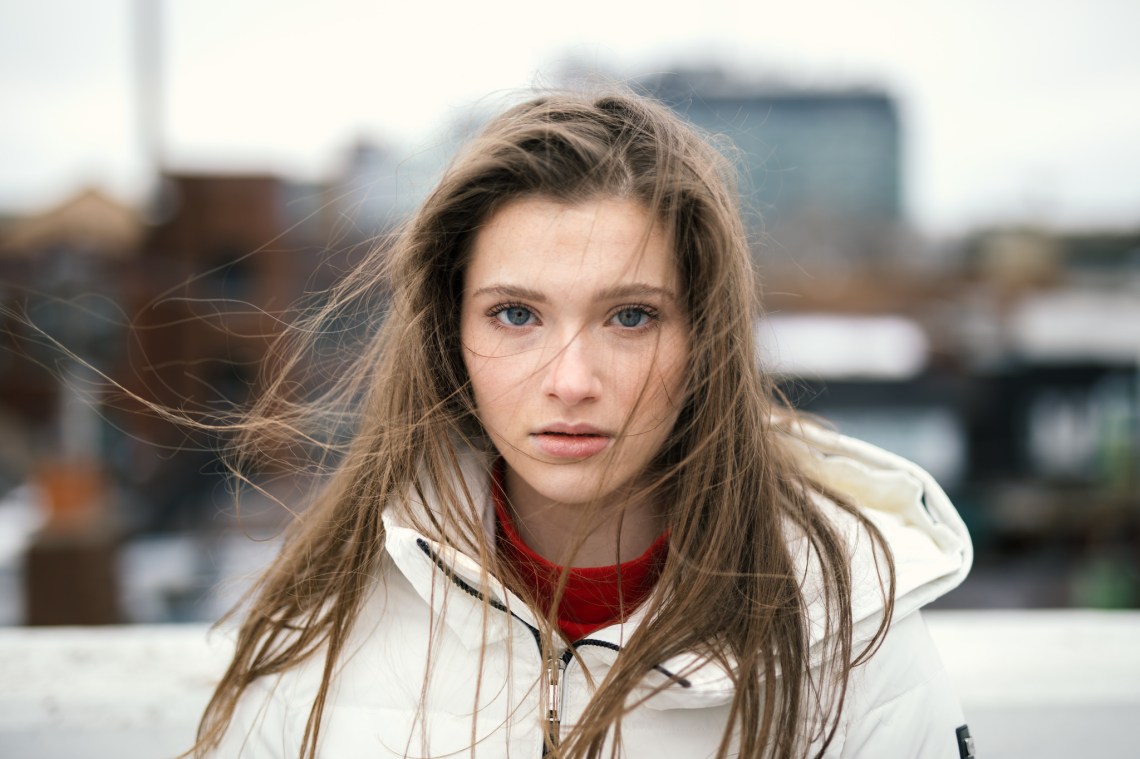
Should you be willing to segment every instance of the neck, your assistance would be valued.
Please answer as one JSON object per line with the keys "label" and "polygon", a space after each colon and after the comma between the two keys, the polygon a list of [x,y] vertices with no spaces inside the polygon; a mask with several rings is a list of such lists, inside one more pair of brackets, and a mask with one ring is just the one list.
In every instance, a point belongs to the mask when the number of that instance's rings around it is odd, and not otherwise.
{"label": "neck", "polygon": [[546,498],[529,486],[508,467],[506,471],[504,485],[509,506],[519,534],[529,548],[546,560],[559,566],[589,567],[606,566],[633,560],[645,553],[666,528],[666,519],[659,505],[644,498],[631,500],[628,492],[617,491],[608,498],[606,503],[562,503]]}

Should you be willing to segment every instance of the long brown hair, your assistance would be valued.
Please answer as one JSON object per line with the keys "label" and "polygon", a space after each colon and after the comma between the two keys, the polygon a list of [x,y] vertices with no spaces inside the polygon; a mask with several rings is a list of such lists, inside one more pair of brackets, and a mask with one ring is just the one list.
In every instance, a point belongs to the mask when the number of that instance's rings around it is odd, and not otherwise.
{"label": "long brown hair", "polygon": [[[636,705],[630,694],[656,664],[692,650],[720,661],[736,682],[717,756],[802,757],[810,742],[826,747],[837,726],[850,670],[878,644],[889,622],[894,571],[887,556],[883,581],[888,611],[875,637],[862,653],[853,651],[848,547],[815,501],[820,493],[851,509],[803,471],[792,452],[796,419],[779,404],[773,383],[758,367],[752,328],[760,306],[731,161],[666,108],[628,92],[596,96],[557,93],[534,98],[491,121],[458,158],[404,229],[347,277],[331,294],[325,310],[297,328],[300,336],[322,333],[338,311],[353,303],[387,301],[383,323],[336,382],[308,400],[297,400],[292,378],[308,354],[293,349],[280,374],[242,425],[241,456],[299,446],[305,455],[336,462],[317,498],[298,516],[281,554],[256,586],[240,629],[236,652],[202,719],[195,753],[204,753],[220,740],[244,691],[257,678],[276,675],[312,656],[324,657],[323,681],[309,716],[300,756],[315,757],[323,712],[339,656],[364,597],[384,569],[382,510],[395,509],[423,532],[476,556],[488,570],[498,570],[466,485],[454,476],[464,450],[489,446],[474,413],[457,325],[466,257],[479,226],[510,200],[536,195],[570,203],[598,197],[635,198],[672,236],[690,333],[690,370],[678,420],[644,487],[667,504],[669,554],[642,625],[629,640],[578,722],[552,750],[565,757],[601,757],[609,740],[618,752],[621,718]],[[789,542],[804,537],[822,578],[829,651],[822,669],[810,666],[807,604]],[[410,506],[430,491],[435,508],[426,516]],[[885,557],[881,535],[856,513]],[[549,617],[542,634],[556,635]]]}

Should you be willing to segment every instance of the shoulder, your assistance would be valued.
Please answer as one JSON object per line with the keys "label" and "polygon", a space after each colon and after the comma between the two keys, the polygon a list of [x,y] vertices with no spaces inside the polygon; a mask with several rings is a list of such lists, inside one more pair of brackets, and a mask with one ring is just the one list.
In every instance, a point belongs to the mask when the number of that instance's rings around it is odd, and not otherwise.
{"label": "shoulder", "polygon": [[[221,742],[208,756],[217,759],[229,759],[233,757],[299,757],[312,710],[325,682],[328,648],[321,643],[307,656],[278,673],[261,676],[249,683],[240,695]],[[373,675],[367,664],[377,658],[374,648],[383,638],[375,634],[379,621],[386,618],[385,611],[389,604],[389,596],[402,594],[403,585],[388,578],[386,570],[378,569],[372,577],[372,585],[356,614],[332,672],[326,696],[322,733],[341,702],[354,696],[356,689],[364,688],[360,681]],[[292,632],[281,631],[279,644],[283,646],[293,641]],[[373,679],[367,687],[375,687]]]}
{"label": "shoulder", "polygon": [[296,755],[303,738],[297,728],[303,728],[306,715],[294,714],[295,704],[302,703],[288,694],[295,689],[297,682],[290,672],[278,676],[259,678],[247,686],[237,702],[233,715],[218,745],[209,755],[212,759],[247,757],[283,757]]}
{"label": "shoulder", "polygon": [[[417,723],[424,685],[430,675],[443,693],[453,695],[462,708],[469,708],[463,679],[451,675],[462,666],[473,669],[484,660],[467,649],[447,624],[461,614],[455,610],[464,599],[452,598],[453,610],[442,617],[391,560],[384,560],[371,578],[371,587],[354,616],[344,642],[330,666],[328,645],[321,644],[308,656],[279,673],[263,676],[251,682],[240,696],[220,745],[208,755],[213,759],[237,757],[299,757],[313,709],[327,682],[319,730],[319,756],[347,757],[395,755],[377,743],[377,736],[409,735]],[[421,563],[430,568],[432,560],[420,554]],[[439,589],[429,581],[428,594]],[[447,662],[446,666],[431,667],[438,662]]]}
{"label": "shoulder", "polygon": [[936,759],[959,759],[957,730],[966,724],[961,708],[937,651],[920,613],[913,613],[893,623],[878,650],[865,664],[854,669],[849,680],[847,702],[842,721],[842,757],[883,756],[909,756]]}

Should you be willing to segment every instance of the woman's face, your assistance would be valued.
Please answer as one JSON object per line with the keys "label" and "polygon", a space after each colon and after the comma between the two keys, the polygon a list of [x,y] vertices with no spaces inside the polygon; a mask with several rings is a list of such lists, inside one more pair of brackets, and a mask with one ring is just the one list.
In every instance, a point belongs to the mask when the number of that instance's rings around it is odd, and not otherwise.
{"label": "woman's face", "polygon": [[461,337],[478,416],[506,463],[512,500],[528,497],[555,504],[578,504],[612,495],[622,486],[635,484],[672,431],[683,398],[688,354],[688,319],[682,309],[680,284],[671,241],[638,202],[609,198],[568,205],[536,196],[511,202],[492,215],[476,235],[465,276],[461,320]]}

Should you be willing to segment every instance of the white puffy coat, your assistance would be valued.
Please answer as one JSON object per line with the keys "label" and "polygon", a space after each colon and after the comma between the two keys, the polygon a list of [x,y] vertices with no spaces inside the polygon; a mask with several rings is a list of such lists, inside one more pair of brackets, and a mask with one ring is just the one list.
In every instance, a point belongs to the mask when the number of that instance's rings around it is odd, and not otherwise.
{"label": "white puffy coat", "polygon": [[[500,585],[481,586],[478,563],[450,546],[434,543],[386,516],[385,568],[360,614],[334,680],[322,723],[319,756],[334,759],[398,757],[470,757],[511,757],[541,757],[549,696],[557,699],[562,727],[573,724],[631,632],[643,621],[638,615],[576,643],[578,658],[564,652],[549,657],[538,648],[534,618],[524,603]],[[896,563],[897,591],[893,624],[880,649],[867,664],[854,669],[838,733],[825,755],[829,758],[960,759],[956,729],[966,722],[917,609],[959,584],[969,570],[973,551],[965,527],[939,487],[918,466],[866,444],[809,428],[803,458],[831,487],[851,498],[884,533]],[[645,691],[668,685],[622,721],[623,756],[632,759],[712,756],[723,731],[732,688],[728,673],[693,654],[666,661],[644,682]],[[318,655],[277,677],[258,680],[244,694],[216,757],[296,757],[322,673],[323,657]],[[848,515],[825,503],[850,543],[853,559],[855,650],[873,634],[882,613],[881,588],[867,536]],[[803,546],[792,545],[806,575],[805,587],[814,652],[822,651],[822,603],[812,601],[819,577]],[[462,465],[467,483],[479,483],[485,507],[490,501],[487,462],[473,458]],[[558,693],[540,694],[538,685],[545,667],[559,667]],[[493,508],[484,508],[485,525],[493,530]],[[668,675],[685,672],[684,682]]]}

